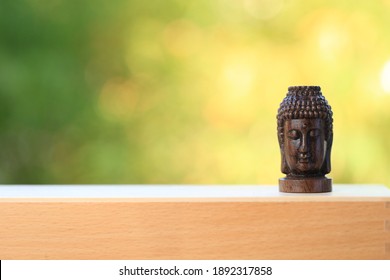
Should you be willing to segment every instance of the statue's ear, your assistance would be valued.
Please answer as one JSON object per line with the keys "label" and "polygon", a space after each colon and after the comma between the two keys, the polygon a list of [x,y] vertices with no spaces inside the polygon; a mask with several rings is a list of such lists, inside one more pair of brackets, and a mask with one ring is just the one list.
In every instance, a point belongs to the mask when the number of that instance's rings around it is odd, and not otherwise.
{"label": "statue's ear", "polygon": [[278,140],[280,149],[281,157],[281,172],[285,174],[289,174],[290,172],[289,168],[287,164],[284,152],[284,143],[282,137],[283,137],[281,133],[279,131],[278,133]]}
{"label": "statue's ear", "polygon": [[289,174],[290,172],[289,168],[287,164],[285,156],[284,151],[283,145],[282,145],[280,150],[281,154],[281,172],[285,174]]}
{"label": "statue's ear", "polygon": [[325,158],[324,163],[321,169],[323,175],[330,173],[331,169],[331,151],[333,139],[333,133],[330,133],[330,134],[328,138],[326,148],[327,148]]}

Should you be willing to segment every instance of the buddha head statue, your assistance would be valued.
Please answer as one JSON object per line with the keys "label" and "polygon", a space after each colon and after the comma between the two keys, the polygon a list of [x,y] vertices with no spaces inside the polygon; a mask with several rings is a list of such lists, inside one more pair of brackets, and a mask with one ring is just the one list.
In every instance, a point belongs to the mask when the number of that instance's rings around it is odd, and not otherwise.
{"label": "buddha head statue", "polygon": [[280,105],[277,116],[277,122],[278,138],[282,160],[281,171],[289,177],[321,177],[330,172],[331,169],[330,158],[333,136],[333,121],[331,108],[322,94],[319,86],[294,86],[288,88],[288,93]]}

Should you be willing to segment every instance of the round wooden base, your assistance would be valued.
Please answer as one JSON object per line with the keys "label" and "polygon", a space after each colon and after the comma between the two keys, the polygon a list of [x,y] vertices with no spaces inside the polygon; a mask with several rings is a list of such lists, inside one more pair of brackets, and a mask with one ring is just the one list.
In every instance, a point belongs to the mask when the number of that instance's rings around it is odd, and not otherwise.
{"label": "round wooden base", "polygon": [[303,179],[297,178],[288,178],[287,177],[279,179],[279,191],[289,193],[313,193],[332,192],[332,179],[324,177],[317,177],[301,178]]}

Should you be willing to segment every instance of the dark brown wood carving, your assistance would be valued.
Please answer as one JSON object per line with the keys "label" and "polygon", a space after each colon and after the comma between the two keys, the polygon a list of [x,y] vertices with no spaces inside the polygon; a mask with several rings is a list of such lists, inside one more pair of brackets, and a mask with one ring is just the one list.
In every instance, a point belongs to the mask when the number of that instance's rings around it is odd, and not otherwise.
{"label": "dark brown wood carving", "polygon": [[280,105],[277,116],[277,124],[279,145],[282,159],[281,170],[287,177],[279,179],[279,191],[293,193],[295,192],[306,193],[331,192],[332,188],[332,180],[324,176],[331,171],[330,157],[333,138],[333,121],[331,108],[323,95],[319,86],[294,86],[288,88],[288,93]]}

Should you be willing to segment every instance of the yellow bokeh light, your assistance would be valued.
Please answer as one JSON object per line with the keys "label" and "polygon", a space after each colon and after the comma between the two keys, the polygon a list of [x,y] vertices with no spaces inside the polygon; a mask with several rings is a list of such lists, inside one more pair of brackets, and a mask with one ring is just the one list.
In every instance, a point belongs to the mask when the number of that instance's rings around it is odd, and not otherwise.
{"label": "yellow bokeh light", "polygon": [[383,89],[386,93],[390,93],[390,60],[386,62],[383,68],[381,75],[381,85]]}
{"label": "yellow bokeh light", "polygon": [[238,99],[243,98],[249,95],[254,86],[254,84],[258,75],[257,66],[255,63],[256,59],[255,55],[246,54],[235,55],[227,58],[225,62],[222,65],[221,73],[219,81],[220,88],[221,92],[228,95],[227,98]]}
{"label": "yellow bokeh light", "polygon": [[329,61],[333,61],[336,60],[345,54],[350,50],[349,41],[349,33],[347,29],[343,28],[339,25],[331,22],[325,21],[322,26],[319,27],[318,34],[318,44],[321,54],[322,58]]}
{"label": "yellow bokeh light", "polygon": [[254,70],[252,66],[245,63],[233,63],[227,65],[223,70],[222,77],[222,81],[225,85],[228,92],[234,96],[238,96],[247,95],[253,86],[254,81],[256,76]]}
{"label": "yellow bokeh light", "polygon": [[[353,28],[349,21],[349,17],[344,13],[337,10],[321,9],[311,13],[302,19],[298,27],[298,32],[306,44],[305,55],[310,55],[316,62],[316,67],[319,60],[323,60],[321,62],[324,66],[331,65],[342,60],[346,60],[353,54],[354,48],[352,44],[353,34],[352,35]],[[310,60],[306,61],[310,64]]]}

